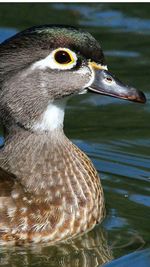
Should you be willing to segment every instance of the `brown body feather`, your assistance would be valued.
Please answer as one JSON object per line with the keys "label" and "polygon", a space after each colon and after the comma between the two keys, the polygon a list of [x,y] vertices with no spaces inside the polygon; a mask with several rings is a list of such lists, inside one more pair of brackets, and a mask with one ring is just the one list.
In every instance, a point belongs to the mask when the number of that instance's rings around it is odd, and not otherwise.
{"label": "brown body feather", "polygon": [[[10,134],[14,136],[13,141],[9,136],[1,155],[0,164],[5,171],[1,170],[0,175],[0,239],[4,241],[11,241],[46,242],[48,241],[52,243],[75,236],[91,229],[97,223],[101,221],[104,216],[104,201],[103,192],[98,175],[90,160],[84,153],[67,139],[62,130],[57,130],[50,134],[46,133],[42,134],[34,134],[19,128],[18,130]],[[13,176],[7,173],[13,173]]]}

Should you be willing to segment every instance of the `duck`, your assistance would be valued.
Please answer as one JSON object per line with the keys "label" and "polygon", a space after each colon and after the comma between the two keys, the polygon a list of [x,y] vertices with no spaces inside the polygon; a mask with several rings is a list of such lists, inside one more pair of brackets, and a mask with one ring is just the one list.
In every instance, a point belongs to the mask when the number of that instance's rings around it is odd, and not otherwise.
{"label": "duck", "polygon": [[66,102],[71,96],[83,94],[90,92],[124,99],[145,104],[146,99],[144,93],[132,87],[126,85],[116,78],[112,73],[108,71],[101,45],[91,34],[85,31],[71,26],[59,25],[41,25],[31,27],[20,32],[0,44],[0,117],[4,130],[5,143],[0,150],[0,244],[17,244],[46,242],[53,244],[74,238],[89,231],[97,224],[102,222],[105,216],[105,205],[103,189],[98,173],[87,155],[68,139],[64,133],[63,126]]}

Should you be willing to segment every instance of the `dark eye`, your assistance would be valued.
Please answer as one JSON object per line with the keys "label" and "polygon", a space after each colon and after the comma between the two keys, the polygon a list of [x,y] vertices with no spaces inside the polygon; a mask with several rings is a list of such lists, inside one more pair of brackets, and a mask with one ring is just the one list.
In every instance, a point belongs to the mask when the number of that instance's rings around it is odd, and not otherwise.
{"label": "dark eye", "polygon": [[56,62],[60,64],[68,64],[73,62],[73,60],[68,52],[63,50],[59,50],[61,51],[57,51],[54,56]]}

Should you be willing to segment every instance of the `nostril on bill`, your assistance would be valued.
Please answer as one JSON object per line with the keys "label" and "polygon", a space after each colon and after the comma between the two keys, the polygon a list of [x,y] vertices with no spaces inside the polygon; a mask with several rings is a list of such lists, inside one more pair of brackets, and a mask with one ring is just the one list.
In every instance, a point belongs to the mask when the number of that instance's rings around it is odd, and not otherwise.
{"label": "nostril on bill", "polygon": [[112,83],[113,81],[114,80],[110,77],[105,77],[105,81],[108,83]]}

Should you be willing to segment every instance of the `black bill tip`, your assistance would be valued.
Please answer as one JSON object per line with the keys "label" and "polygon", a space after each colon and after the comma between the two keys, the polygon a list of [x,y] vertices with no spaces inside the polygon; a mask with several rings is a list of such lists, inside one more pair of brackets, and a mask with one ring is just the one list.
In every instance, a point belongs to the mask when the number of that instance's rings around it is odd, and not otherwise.
{"label": "black bill tip", "polygon": [[[127,98],[129,101],[139,102],[137,103],[144,103],[142,104],[146,103],[146,98],[143,92],[133,88],[133,91],[134,93],[130,95],[130,93]],[[132,91],[132,88],[131,89]]]}
{"label": "black bill tip", "polygon": [[89,88],[89,90],[94,92],[97,93],[123,99],[131,101],[140,103],[144,103],[146,102],[146,98],[143,92],[138,90],[134,88],[124,84],[113,75],[109,72],[106,70],[95,70],[95,78],[93,82]]}

